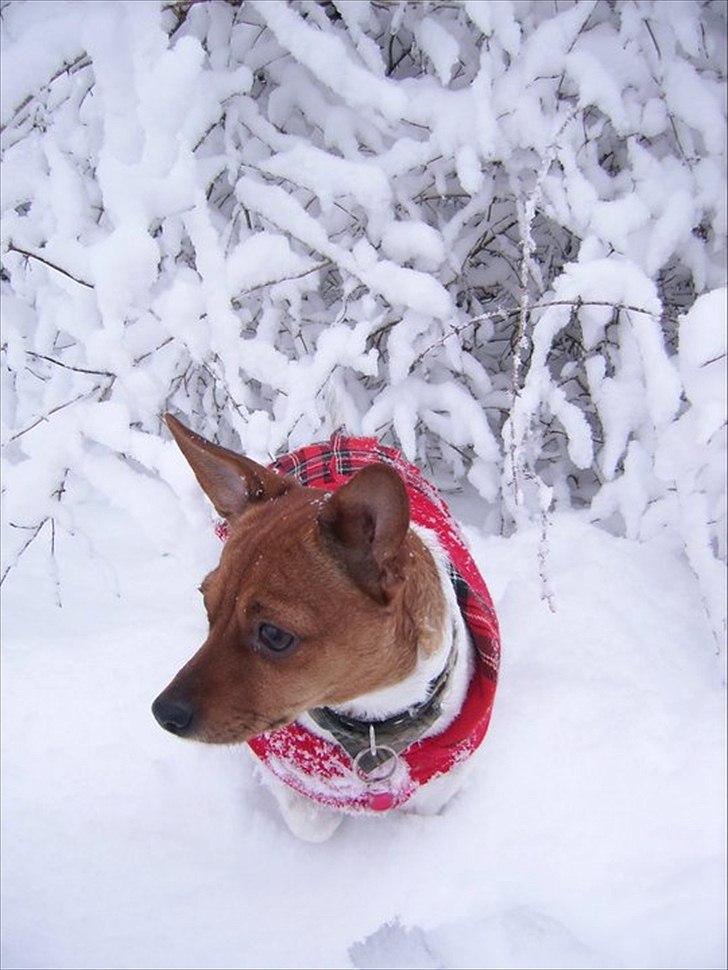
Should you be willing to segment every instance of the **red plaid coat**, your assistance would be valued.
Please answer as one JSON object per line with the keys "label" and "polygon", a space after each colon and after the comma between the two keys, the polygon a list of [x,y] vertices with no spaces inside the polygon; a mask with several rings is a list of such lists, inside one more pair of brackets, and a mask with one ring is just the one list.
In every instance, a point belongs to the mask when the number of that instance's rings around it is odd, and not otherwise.
{"label": "red plaid coat", "polygon": [[[333,491],[345,483],[358,470],[374,462],[388,463],[401,475],[409,495],[412,521],[435,532],[450,561],[450,573],[459,605],[475,647],[476,663],[462,710],[443,732],[412,744],[400,756],[396,772],[386,783],[371,786],[354,773],[351,758],[337,742],[325,740],[297,722],[254,738],[247,743],[256,755],[278,778],[298,792],[328,807],[349,812],[383,811],[403,804],[423,785],[467,759],[483,741],[489,722],[495,693],[501,645],[497,620],[488,589],[463,541],[457,527],[439,493],[397,450],[383,446],[374,438],[352,438],[336,432],[328,442],[314,444],[280,457],[269,466],[276,471],[292,477],[303,485]],[[222,539],[227,535],[224,524],[216,530]]]}

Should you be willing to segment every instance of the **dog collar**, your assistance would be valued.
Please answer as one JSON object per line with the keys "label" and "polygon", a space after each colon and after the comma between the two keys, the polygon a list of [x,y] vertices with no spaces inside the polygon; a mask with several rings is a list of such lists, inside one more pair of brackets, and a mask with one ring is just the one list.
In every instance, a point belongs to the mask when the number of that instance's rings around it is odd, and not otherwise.
{"label": "dog collar", "polygon": [[[376,438],[354,438],[337,432],[326,442],[310,445],[278,458],[268,467],[307,486],[333,492],[347,482],[357,471],[373,463],[387,463],[401,476],[409,497],[412,522],[434,532],[449,562],[449,573],[459,608],[474,648],[475,662],[462,709],[442,732],[414,740],[388,758],[381,771],[360,772],[367,742],[356,729],[357,753],[352,755],[342,741],[325,739],[297,721],[250,739],[247,744],[260,761],[286,785],[321,805],[349,813],[384,811],[404,804],[419,788],[468,759],[483,741],[489,722],[495,695],[500,655],[500,640],[497,620],[488,589],[438,491],[397,450],[385,447]],[[365,722],[374,758],[386,752],[383,738],[377,736],[377,721],[371,739],[372,722]],[[336,726],[347,739],[352,736],[352,728],[339,718]],[[215,528],[220,539],[227,538],[227,527],[223,523]],[[439,698],[444,695],[449,674]]]}
{"label": "dog collar", "polygon": [[456,657],[454,638],[445,666],[439,675],[430,682],[427,697],[423,701],[383,720],[363,720],[347,716],[328,707],[310,709],[307,713],[317,725],[330,733],[356,763],[359,771],[365,776],[421,739],[440,716],[442,705]]}

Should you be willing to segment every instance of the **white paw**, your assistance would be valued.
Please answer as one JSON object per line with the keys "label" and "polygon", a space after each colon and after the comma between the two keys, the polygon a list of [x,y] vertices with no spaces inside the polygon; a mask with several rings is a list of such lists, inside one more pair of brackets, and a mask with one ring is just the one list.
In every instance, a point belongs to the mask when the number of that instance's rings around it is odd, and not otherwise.
{"label": "white paw", "polygon": [[291,789],[287,789],[283,796],[278,798],[279,805],[284,819],[291,833],[305,841],[319,843],[327,841],[343,821],[343,814],[320,806],[310,799],[297,793]]}
{"label": "white paw", "polygon": [[261,765],[258,773],[263,783],[275,797],[284,820],[291,833],[302,840],[314,843],[320,843],[329,839],[343,821],[343,814],[329,809],[298,793],[275,777],[272,773]]}

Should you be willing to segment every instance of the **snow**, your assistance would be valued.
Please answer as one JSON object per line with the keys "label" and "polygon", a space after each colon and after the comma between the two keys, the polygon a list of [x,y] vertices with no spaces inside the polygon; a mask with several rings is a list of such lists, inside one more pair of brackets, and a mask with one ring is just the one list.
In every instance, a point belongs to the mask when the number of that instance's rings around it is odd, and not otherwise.
{"label": "snow", "polygon": [[273,32],[281,44],[289,50],[325,84],[337,92],[354,108],[365,109],[375,104],[390,118],[399,118],[404,111],[406,102],[402,92],[388,80],[375,75],[351,61],[340,38],[328,35],[310,26],[292,9],[281,0],[251,0],[251,5]]}
{"label": "snow", "polygon": [[[148,710],[152,698],[205,635],[202,605],[191,599],[195,585],[219,552],[212,533],[194,533],[176,516],[195,554],[187,559],[156,554],[122,516],[98,505],[82,508],[79,529],[102,528],[102,559],[88,560],[85,548],[64,538],[62,611],[40,599],[49,583],[39,548],[11,577],[3,618],[4,896],[3,965],[17,967],[444,967],[721,967],[723,962],[725,796],[723,689],[692,573],[670,549],[612,537],[570,515],[557,517],[550,532],[550,573],[558,611],[551,616],[541,599],[536,563],[537,530],[504,539],[466,530],[499,611],[504,643],[502,675],[493,722],[467,787],[441,816],[348,819],[329,843],[312,847],[290,836],[243,750],[186,744],[160,730]],[[478,504],[463,504],[469,516],[478,516]]]}
{"label": "snow", "polygon": [[[82,53],[79,37],[80,8],[62,11],[52,2],[42,0],[33,4],[17,5],[4,12],[3,21],[3,55],[1,59],[0,88],[2,95],[0,103],[0,117],[4,125],[22,103],[28,91],[37,85],[44,83],[51,76]],[[37,44],[35,34],[36,30],[42,30],[45,39],[43,44]]]}
{"label": "snow", "polygon": [[687,396],[701,411],[701,440],[706,441],[726,423],[725,373],[727,345],[725,328],[717,325],[717,321],[725,321],[728,317],[727,290],[723,288],[700,297],[682,321],[680,332],[679,358],[681,375]]}
{"label": "snow", "polygon": [[417,44],[433,63],[437,74],[443,86],[447,86],[451,79],[453,70],[458,60],[459,52],[457,41],[448,31],[435,20],[429,17],[424,17],[418,24],[415,35]]}
{"label": "snow", "polygon": [[[725,592],[728,578],[722,558],[725,548],[726,524],[728,517],[726,502],[728,466],[726,371],[726,288],[701,296],[680,322],[679,367],[689,406],[661,435],[655,458],[655,472],[662,481],[673,482],[686,543],[686,553],[694,571],[701,578],[703,599],[720,649],[726,634]],[[711,523],[717,527],[715,537],[711,533]],[[713,549],[718,551],[718,560],[713,557]]]}
{"label": "snow", "polygon": [[382,170],[375,166],[343,159],[309,146],[298,145],[289,151],[281,152],[263,166],[265,171],[306,187],[315,192],[324,204],[331,205],[332,196],[351,195],[364,207],[375,211],[388,208],[391,201],[391,188]]}
{"label": "snow", "polygon": [[159,254],[158,246],[143,226],[126,220],[108,236],[96,245],[91,255],[91,268],[98,295],[100,313],[110,322],[119,319],[127,307],[145,298],[156,277]]}
{"label": "snow", "polygon": [[227,258],[226,271],[231,293],[238,293],[245,289],[284,279],[312,269],[315,264],[292,251],[286,237],[279,234],[268,232],[260,232],[238,243]]}
{"label": "snow", "polygon": [[687,120],[700,131],[708,151],[712,153],[720,153],[725,145],[726,135],[726,123],[725,116],[719,101],[724,94],[722,86],[716,81],[707,88],[703,85],[698,74],[692,66],[684,62],[680,62],[670,65],[665,82],[665,92],[667,105],[679,117]]}
{"label": "snow", "polygon": [[420,269],[433,270],[440,266],[446,256],[443,240],[439,232],[425,223],[415,220],[409,220],[405,222],[389,222],[382,235],[382,247],[386,255],[398,263],[402,263],[412,259]]}
{"label": "snow", "polygon": [[509,0],[466,0],[465,7],[468,15],[486,36],[494,34],[507,52],[513,56],[517,54],[520,46],[521,34],[520,26],[514,18],[513,5]]}
{"label": "snow", "polygon": [[463,145],[457,150],[455,159],[458,178],[463,189],[470,195],[475,195],[480,189],[483,183],[483,174],[476,154],[471,145]]}
{"label": "snow", "polygon": [[619,134],[624,134],[629,130],[628,121],[619,88],[612,71],[589,52],[583,50],[570,53],[565,62],[568,75],[573,78],[579,87],[581,101],[585,104],[595,104],[609,117]]}
{"label": "snow", "polygon": [[361,239],[351,254],[327,239],[320,224],[280,187],[261,185],[242,175],[235,187],[236,195],[242,203],[265,216],[277,227],[287,231],[319,252],[335,260],[364,282],[370,290],[380,294],[391,302],[402,303],[416,311],[427,312],[442,320],[451,314],[452,308],[449,294],[436,279],[419,271],[399,266],[389,260],[377,260],[375,251]]}

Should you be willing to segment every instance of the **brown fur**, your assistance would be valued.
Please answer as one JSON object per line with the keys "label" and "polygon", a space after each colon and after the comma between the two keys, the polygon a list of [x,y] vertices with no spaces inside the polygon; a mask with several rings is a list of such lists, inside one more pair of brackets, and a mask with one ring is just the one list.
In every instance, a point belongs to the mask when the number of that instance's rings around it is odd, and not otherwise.
{"label": "brown fur", "polygon": [[[442,641],[445,604],[434,562],[421,540],[409,528],[408,497],[396,473],[385,466],[369,466],[328,499],[319,490],[304,487],[199,438],[172,418],[167,422],[205,491],[229,522],[230,532],[218,566],[201,585],[210,626],[207,640],[159,697],[191,705],[195,718],[186,736],[209,742],[240,742],[269,729],[286,724],[311,707],[341,704],[372,691],[398,683],[414,669],[419,651],[430,652]],[[256,634],[263,621],[295,634],[299,641],[288,654],[273,657],[260,649]]]}

